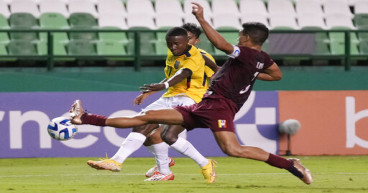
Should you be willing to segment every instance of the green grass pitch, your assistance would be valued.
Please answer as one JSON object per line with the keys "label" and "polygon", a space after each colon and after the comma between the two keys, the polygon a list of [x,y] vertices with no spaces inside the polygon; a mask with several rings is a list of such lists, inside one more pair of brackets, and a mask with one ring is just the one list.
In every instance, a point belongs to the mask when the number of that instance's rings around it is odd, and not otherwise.
{"label": "green grass pitch", "polygon": [[368,156],[308,156],[306,157],[299,157],[304,165],[312,171],[314,182],[310,185],[306,185],[286,171],[269,166],[264,163],[246,159],[223,157],[213,158],[218,162],[216,182],[212,184],[206,184],[202,176],[199,172],[199,168],[190,158],[175,158],[176,164],[172,169],[175,174],[175,180],[163,182],[144,182],[144,172],[155,164],[153,158],[128,158],[124,164],[121,172],[115,173],[108,171],[98,171],[87,166],[86,161],[91,158],[36,158],[14,159],[0,159],[0,193],[7,193],[112,193],[116,192],[123,193],[246,193],[289,193],[302,192],[315,193],[319,192],[324,193],[352,193],[368,192]]}

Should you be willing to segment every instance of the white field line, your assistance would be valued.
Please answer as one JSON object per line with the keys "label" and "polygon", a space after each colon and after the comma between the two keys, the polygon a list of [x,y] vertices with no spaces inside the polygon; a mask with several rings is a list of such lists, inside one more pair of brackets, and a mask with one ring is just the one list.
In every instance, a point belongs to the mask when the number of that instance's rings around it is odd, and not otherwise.
{"label": "white field line", "polygon": [[[52,174],[34,175],[30,174],[20,175],[0,175],[0,178],[21,178],[42,177],[48,177],[59,176],[57,177],[63,176],[67,177],[68,176],[142,176],[145,174],[139,173],[122,173],[118,174],[114,173],[109,173],[111,174]],[[284,173],[244,173],[240,174],[230,173],[216,174],[219,176],[258,176],[273,175],[277,174],[278,175],[285,175],[285,174],[289,175],[290,174],[286,172]],[[346,172],[328,173],[325,172],[321,173],[317,173],[317,175],[331,174],[342,175],[348,175],[346,174],[353,175],[368,175],[368,172],[364,173],[354,173]],[[201,174],[193,173],[175,173],[178,175],[196,176]]]}

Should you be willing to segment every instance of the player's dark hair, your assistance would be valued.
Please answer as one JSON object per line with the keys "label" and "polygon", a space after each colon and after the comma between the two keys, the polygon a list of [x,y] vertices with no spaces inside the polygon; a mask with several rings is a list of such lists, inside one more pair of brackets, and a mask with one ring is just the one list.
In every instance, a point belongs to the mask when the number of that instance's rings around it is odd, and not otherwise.
{"label": "player's dark hair", "polygon": [[269,29],[263,24],[258,22],[250,22],[242,24],[243,29],[242,31],[243,35],[249,35],[249,36],[251,40],[254,44],[261,45],[265,42],[268,37],[269,33]]}
{"label": "player's dark hair", "polygon": [[177,36],[183,36],[187,37],[187,32],[184,28],[180,27],[174,27],[170,29],[169,29],[167,33],[166,32],[166,37]]}
{"label": "player's dark hair", "polygon": [[202,32],[200,28],[194,23],[184,23],[186,24],[182,25],[182,27],[193,34],[195,34],[193,35],[197,38],[199,38]]}

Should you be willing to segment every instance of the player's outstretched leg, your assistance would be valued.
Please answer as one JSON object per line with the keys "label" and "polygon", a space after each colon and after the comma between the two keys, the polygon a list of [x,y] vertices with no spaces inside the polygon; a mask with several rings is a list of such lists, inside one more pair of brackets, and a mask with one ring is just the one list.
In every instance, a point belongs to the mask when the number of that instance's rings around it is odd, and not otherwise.
{"label": "player's outstretched leg", "polygon": [[80,100],[76,100],[72,105],[70,111],[69,110],[70,115],[70,119],[72,123],[77,125],[86,124],[94,125],[99,126],[106,126],[106,123],[107,117],[99,115],[89,114],[85,112],[82,106],[82,102]]}

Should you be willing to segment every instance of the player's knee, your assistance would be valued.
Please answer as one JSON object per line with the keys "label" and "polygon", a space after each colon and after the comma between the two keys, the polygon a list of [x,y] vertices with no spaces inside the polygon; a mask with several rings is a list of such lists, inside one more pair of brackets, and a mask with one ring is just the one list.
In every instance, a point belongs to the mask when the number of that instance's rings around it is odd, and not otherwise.
{"label": "player's knee", "polygon": [[171,145],[175,143],[177,141],[178,137],[178,136],[171,133],[162,133],[161,136],[162,140],[168,144]]}
{"label": "player's knee", "polygon": [[151,143],[153,144],[157,144],[162,142],[161,136],[159,132],[155,132],[154,134],[150,136]]}

